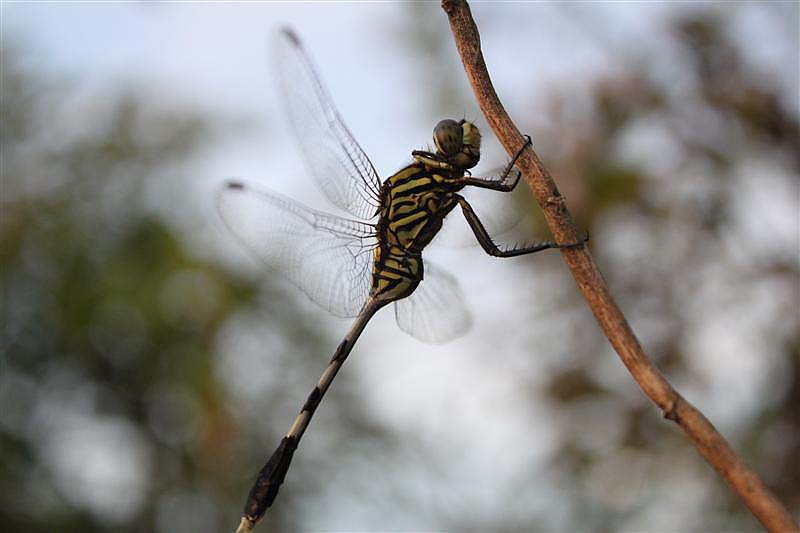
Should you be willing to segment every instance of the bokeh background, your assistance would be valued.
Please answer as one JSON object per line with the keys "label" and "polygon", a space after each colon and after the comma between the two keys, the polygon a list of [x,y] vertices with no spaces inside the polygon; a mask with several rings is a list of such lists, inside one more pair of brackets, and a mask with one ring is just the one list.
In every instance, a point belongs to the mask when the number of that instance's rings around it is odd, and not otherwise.
{"label": "bokeh background", "polygon": [[[384,177],[407,162],[410,150],[428,145],[432,127],[441,117],[473,118],[485,132],[484,173],[506,161],[473,101],[439,4],[262,4],[2,3],[2,119],[0,419],[0,531],[216,532],[233,530],[254,475],[288,426],[349,324],[326,314],[275,273],[267,272],[227,235],[214,212],[214,195],[227,176],[251,180],[321,209],[332,210],[305,173],[272,78],[269,37],[280,25],[292,25],[304,39],[347,123]],[[708,416],[795,515],[800,516],[800,168],[798,84],[798,3],[475,4],[473,8],[496,89],[522,130],[530,133],[581,227],[590,231],[593,254],[649,354],[677,388]],[[507,260],[487,258],[477,246],[442,244],[425,253],[458,276],[474,319],[469,334],[445,345],[425,345],[399,331],[387,309],[370,324],[311,425],[277,503],[260,530],[393,531],[755,530],[760,527],[674,425],[663,420],[637,387],[600,333],[557,253]],[[503,215],[516,208],[508,240],[549,236],[523,187],[498,203]]]}

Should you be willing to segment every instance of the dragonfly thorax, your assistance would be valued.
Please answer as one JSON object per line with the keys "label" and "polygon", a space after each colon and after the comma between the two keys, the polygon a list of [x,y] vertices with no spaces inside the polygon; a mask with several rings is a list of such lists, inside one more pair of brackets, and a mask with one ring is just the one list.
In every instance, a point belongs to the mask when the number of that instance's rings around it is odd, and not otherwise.
{"label": "dragonfly thorax", "polygon": [[415,159],[429,166],[442,169],[461,171],[474,167],[480,159],[480,150],[481,136],[477,127],[472,123],[465,120],[456,121],[451,119],[444,119],[437,124],[433,132],[433,138],[436,149],[435,153],[419,151],[414,152]]}

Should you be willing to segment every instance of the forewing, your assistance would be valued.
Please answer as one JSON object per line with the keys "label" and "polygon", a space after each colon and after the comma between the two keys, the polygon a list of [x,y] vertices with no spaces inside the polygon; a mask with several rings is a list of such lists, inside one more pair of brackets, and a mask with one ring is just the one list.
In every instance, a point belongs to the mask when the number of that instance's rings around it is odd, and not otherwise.
{"label": "forewing", "polygon": [[370,219],[375,215],[378,203],[381,182],[371,162],[345,125],[323,85],[313,65],[297,36],[290,29],[283,29],[279,34],[275,60],[278,81],[285,100],[288,114],[304,156],[308,169],[328,198],[337,206],[362,219]]}
{"label": "forewing", "polygon": [[229,182],[219,195],[218,210],[223,221],[237,238],[270,268],[285,275],[290,281],[301,289],[314,301],[337,316],[349,317],[357,315],[367,298],[370,288],[371,267],[376,243],[374,226],[366,223],[342,218],[313,210],[275,193],[256,189],[240,182]]}
{"label": "forewing", "polygon": [[424,265],[424,278],[414,292],[408,297],[395,302],[395,312],[398,325],[405,332],[422,341],[436,343],[449,341],[465,333],[471,325],[471,318],[464,304],[462,292],[456,279],[445,271],[426,261]]}

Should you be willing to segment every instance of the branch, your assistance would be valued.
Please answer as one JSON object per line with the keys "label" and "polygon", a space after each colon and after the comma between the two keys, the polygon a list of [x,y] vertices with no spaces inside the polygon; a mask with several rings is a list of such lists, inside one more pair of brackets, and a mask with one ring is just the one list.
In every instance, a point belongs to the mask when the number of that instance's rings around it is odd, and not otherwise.
{"label": "branch", "polygon": [[[586,247],[561,249],[561,253],[577,284],[605,335],[641,389],[662,411],[665,418],[673,421],[682,429],[702,455],[721,475],[756,517],[769,531],[782,532],[799,530],[790,514],[756,474],[746,465],[704,415],[678,393],[647,357],[626,319],[616,304],[601,274]],[[490,80],[480,47],[480,37],[466,0],[443,0],[442,6],[449,18],[453,35],[468,78],[484,116],[509,155],[515,154],[526,145],[525,140],[502,106]],[[554,181],[530,145],[522,153],[516,163],[542,210],[557,243],[571,243],[580,240],[574,222]]]}

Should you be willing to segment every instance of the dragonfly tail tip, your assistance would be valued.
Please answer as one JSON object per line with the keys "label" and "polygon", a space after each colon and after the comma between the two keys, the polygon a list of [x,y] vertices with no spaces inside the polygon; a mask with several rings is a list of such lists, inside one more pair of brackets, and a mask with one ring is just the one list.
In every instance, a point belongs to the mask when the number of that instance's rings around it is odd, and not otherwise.
{"label": "dragonfly tail tip", "polygon": [[244,533],[248,532],[252,530],[253,524],[247,517],[242,517],[239,525],[235,533]]}

